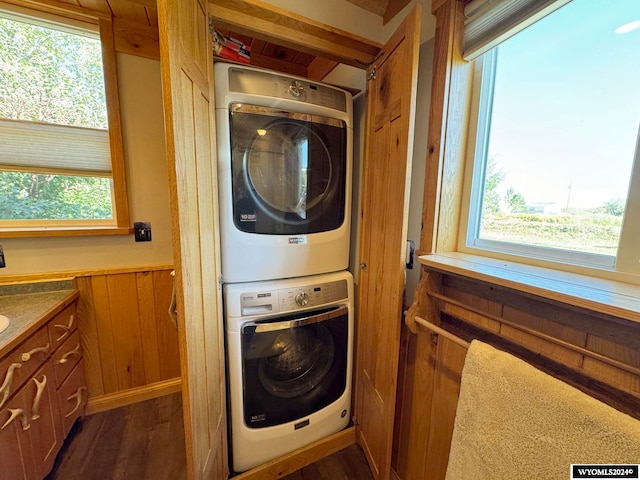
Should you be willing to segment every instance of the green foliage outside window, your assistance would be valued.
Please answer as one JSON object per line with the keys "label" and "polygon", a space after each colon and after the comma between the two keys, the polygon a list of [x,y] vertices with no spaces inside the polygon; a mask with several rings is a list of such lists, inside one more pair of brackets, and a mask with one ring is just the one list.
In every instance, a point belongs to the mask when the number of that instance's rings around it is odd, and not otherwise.
{"label": "green foliage outside window", "polygon": [[[100,41],[97,39],[0,17],[0,118],[104,129],[108,127]],[[10,171],[0,169],[0,220],[18,220],[113,219],[111,196],[111,178],[105,177],[44,173]]]}

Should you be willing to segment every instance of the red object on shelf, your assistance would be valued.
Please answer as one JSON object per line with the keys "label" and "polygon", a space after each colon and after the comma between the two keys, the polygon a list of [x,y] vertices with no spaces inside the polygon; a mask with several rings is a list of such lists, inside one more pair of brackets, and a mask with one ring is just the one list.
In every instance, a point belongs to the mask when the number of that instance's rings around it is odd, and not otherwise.
{"label": "red object on shelf", "polygon": [[250,63],[251,48],[250,45],[246,45],[236,39],[223,35],[216,31],[215,30],[214,39],[214,54],[219,57],[246,64]]}

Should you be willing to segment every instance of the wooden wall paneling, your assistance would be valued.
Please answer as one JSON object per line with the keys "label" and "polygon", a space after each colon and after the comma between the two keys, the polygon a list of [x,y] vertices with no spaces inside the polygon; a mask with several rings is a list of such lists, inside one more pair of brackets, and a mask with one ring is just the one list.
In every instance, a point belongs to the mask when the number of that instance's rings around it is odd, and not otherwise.
{"label": "wooden wall paneling", "polygon": [[116,370],[119,390],[146,385],[144,359],[142,347],[142,337],[140,327],[140,318],[138,306],[136,276],[132,274],[119,274],[107,276],[107,285],[111,308],[111,321],[116,358]]}
{"label": "wooden wall paneling", "polygon": [[153,383],[162,380],[160,364],[159,345],[158,324],[160,319],[159,314],[156,310],[154,276],[152,272],[140,272],[135,275],[137,289],[139,318],[140,322],[141,343],[142,353],[144,360],[144,365],[145,383]]}
{"label": "wooden wall paneling", "polygon": [[110,300],[106,275],[91,277],[91,288],[94,302],[96,326],[103,377],[102,376],[104,393],[106,394],[119,391],[116,357],[116,350],[114,342]]}
{"label": "wooden wall paneling", "polygon": [[[575,345],[585,347],[587,338],[586,333],[541,317],[529,311],[505,307],[503,317],[508,320],[536,331],[542,332]],[[506,325],[502,325],[501,334],[506,338],[511,339],[529,349],[565,364],[577,368],[581,367],[584,359],[583,355],[552,343],[535,337]]]}
{"label": "wooden wall paneling", "polygon": [[426,468],[430,427],[432,422],[431,413],[434,392],[433,387],[435,378],[436,354],[437,343],[434,336],[426,332],[412,336],[410,343],[411,347],[409,361],[412,365],[411,371],[414,375],[409,379],[411,388],[406,388],[402,393],[403,399],[405,396],[409,399],[404,401],[404,408],[408,411],[402,416],[401,432],[401,439],[405,439],[401,444],[398,459],[397,472],[400,478],[408,480],[422,478]]}
{"label": "wooden wall paneling", "polygon": [[398,467],[400,459],[403,455],[403,451],[407,448],[408,440],[406,430],[402,428],[410,411],[408,405],[412,397],[415,359],[415,342],[413,336],[404,324],[401,328],[397,390],[399,392],[395,409],[394,432],[391,461],[392,473],[402,469]]}
{"label": "wooden wall paneling", "polygon": [[91,277],[79,277],[75,279],[75,286],[79,290],[80,294],[76,312],[78,320],[78,326],[83,353],[85,377],[88,393],[93,397],[103,395],[105,392],[103,378],[103,373],[100,352],[100,343],[96,313],[93,294],[92,281]]}
{"label": "wooden wall paneling", "polygon": [[417,478],[428,479],[443,479],[445,476],[453,430],[456,410],[460,387],[460,381],[466,353],[465,349],[442,337],[438,337],[435,372],[430,416],[432,420],[429,426],[429,438],[427,446],[427,456],[424,467],[425,471]]}
{"label": "wooden wall paneling", "polygon": [[[612,384],[624,390],[640,393],[640,377],[631,373],[623,371],[618,368],[585,356],[583,368],[585,372],[597,378]],[[640,349],[637,345],[634,347],[590,334],[587,339],[586,346],[589,350],[599,353],[633,366],[640,367]],[[637,340],[640,336],[636,333],[632,338]]]}
{"label": "wooden wall paneling", "polygon": [[153,272],[158,336],[158,351],[161,361],[160,363],[161,375],[163,379],[168,379],[181,377],[178,344],[178,334],[177,327],[170,318],[168,313],[173,287],[173,278],[169,270]]}

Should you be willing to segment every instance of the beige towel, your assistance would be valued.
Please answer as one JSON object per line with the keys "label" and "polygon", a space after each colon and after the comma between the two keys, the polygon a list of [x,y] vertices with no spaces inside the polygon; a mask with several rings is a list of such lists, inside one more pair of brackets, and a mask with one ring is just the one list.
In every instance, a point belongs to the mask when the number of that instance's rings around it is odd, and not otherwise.
{"label": "beige towel", "polygon": [[521,360],[478,341],[473,341],[469,349],[464,366],[446,480],[552,479],[570,479],[570,464],[640,464],[640,422],[612,408],[559,380],[540,371]]}

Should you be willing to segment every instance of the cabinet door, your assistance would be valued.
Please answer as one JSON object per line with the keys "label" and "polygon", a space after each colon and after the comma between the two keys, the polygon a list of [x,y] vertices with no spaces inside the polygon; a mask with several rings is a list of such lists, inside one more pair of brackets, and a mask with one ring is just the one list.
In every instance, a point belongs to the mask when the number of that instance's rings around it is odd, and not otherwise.
{"label": "cabinet door", "polygon": [[26,389],[22,389],[0,410],[0,478],[14,480],[34,480],[38,478],[33,459],[30,437],[31,422],[29,414],[29,404]]}
{"label": "cabinet door", "polygon": [[217,199],[216,160],[211,43],[208,27],[208,2],[201,0],[158,0],[158,8],[168,167],[172,217],[173,247],[176,270],[176,293],[180,350],[188,479],[227,478],[225,395],[221,293],[218,283],[220,264]]}
{"label": "cabinet door", "polygon": [[374,63],[375,69],[370,76],[367,91],[367,109],[362,207],[360,262],[363,268],[360,272],[358,295],[359,300],[355,415],[357,422],[358,439],[363,448],[375,479],[389,479],[393,432],[404,285],[405,259],[404,254],[408,220],[408,192],[411,170],[411,162],[420,29],[420,10],[417,4],[383,48],[385,54]]}
{"label": "cabinet door", "polygon": [[43,478],[51,469],[57,453],[61,445],[62,437],[60,433],[54,369],[50,360],[41,368],[23,388],[26,393],[26,399],[29,403],[29,418],[31,426],[28,432],[31,443],[34,463],[38,478]]}
{"label": "cabinet door", "polygon": [[62,433],[62,438],[68,434],[76,419],[80,417],[84,411],[88,397],[85,379],[83,362],[81,361],[66,379],[58,391],[58,400]]}

